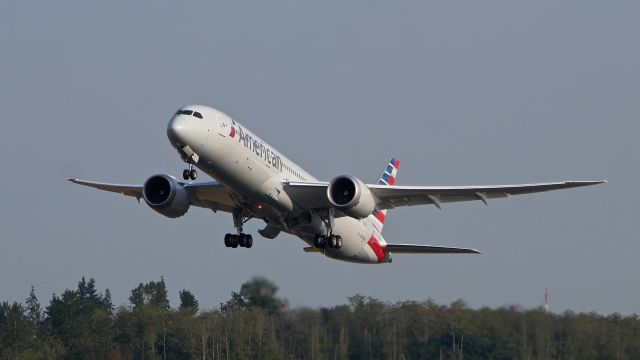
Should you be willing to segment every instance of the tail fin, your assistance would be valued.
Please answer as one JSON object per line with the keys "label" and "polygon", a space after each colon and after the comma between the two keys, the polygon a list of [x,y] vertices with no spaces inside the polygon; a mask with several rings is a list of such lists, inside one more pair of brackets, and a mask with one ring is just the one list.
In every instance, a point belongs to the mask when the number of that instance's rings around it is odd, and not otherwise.
{"label": "tail fin", "polygon": [[[391,158],[383,172],[380,176],[377,182],[378,185],[393,185],[395,181],[400,162],[396,158]],[[374,226],[381,232],[383,228],[386,216],[387,211],[385,210],[374,209],[371,215]]]}

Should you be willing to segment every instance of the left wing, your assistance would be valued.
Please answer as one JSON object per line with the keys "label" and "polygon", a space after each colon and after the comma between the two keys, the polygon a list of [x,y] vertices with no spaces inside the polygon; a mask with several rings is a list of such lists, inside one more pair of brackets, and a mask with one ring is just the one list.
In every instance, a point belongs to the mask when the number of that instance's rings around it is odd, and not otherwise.
{"label": "left wing", "polygon": [[[486,204],[489,199],[509,197],[513,195],[527,194],[599,184],[607,181],[570,181],[530,184],[474,186],[405,186],[368,184],[367,186],[376,198],[377,209],[381,210],[404,206],[432,204],[439,208],[445,203],[467,201],[481,201]],[[305,208],[324,208],[331,207],[326,194],[329,182],[285,182],[285,189],[295,201]]]}
{"label": "left wing", "polygon": [[[217,210],[228,212],[232,212],[235,205],[227,190],[220,184],[214,181],[209,182],[193,183],[179,183],[187,192],[192,205]],[[143,196],[143,185],[137,185],[116,184],[108,183],[102,183],[69,178],[68,180],[74,183],[102,190],[116,193],[120,193],[124,195],[134,197],[139,201]]]}
{"label": "left wing", "polygon": [[103,183],[88,181],[72,178],[68,178],[67,180],[74,183],[106,191],[123,194],[123,195],[135,197],[139,200],[143,197],[142,190],[143,192],[143,185],[129,185],[121,184]]}

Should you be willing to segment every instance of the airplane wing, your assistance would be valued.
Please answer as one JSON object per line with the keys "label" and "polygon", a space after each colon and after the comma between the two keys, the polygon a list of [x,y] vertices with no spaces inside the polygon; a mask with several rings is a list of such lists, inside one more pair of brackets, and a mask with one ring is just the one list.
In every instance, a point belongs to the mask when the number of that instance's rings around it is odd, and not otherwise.
{"label": "airplane wing", "polygon": [[445,247],[439,246],[425,245],[403,244],[387,244],[384,248],[387,252],[399,254],[399,253],[406,254],[442,254],[465,253],[482,254],[478,250],[467,248]]}
{"label": "airplane wing", "polygon": [[[185,189],[189,194],[192,205],[217,210],[228,212],[232,212],[234,207],[234,203],[226,189],[216,181],[184,184]],[[124,195],[134,197],[139,201],[143,196],[143,185],[132,185],[105,183],[95,182],[69,178],[68,180],[74,183],[102,190],[116,193],[120,193]]]}
{"label": "airplane wing", "polygon": [[142,190],[143,192],[143,185],[127,185],[121,184],[101,183],[70,178],[67,179],[67,180],[74,183],[102,190],[116,193],[120,193],[124,195],[129,196],[136,197],[138,200],[143,197]]}
{"label": "airplane wing", "polygon": [[471,186],[395,186],[368,185],[372,192],[380,201],[378,205],[379,210],[403,206],[432,204],[441,209],[441,204],[445,203],[467,201],[481,201],[486,204],[489,199],[509,197],[513,195],[518,195],[542,192],[599,184],[606,181],[566,181],[562,182],[558,182],[531,184],[509,185]]}
{"label": "airplane wing", "polygon": [[[603,183],[607,181],[565,181],[545,183],[510,185],[464,186],[425,186],[367,185],[377,199],[377,209],[381,210],[394,208],[400,206],[406,206],[432,204],[441,209],[443,203],[467,201],[481,201],[486,204],[489,199],[509,197],[513,195],[519,195],[592,185]],[[302,206],[308,208],[325,208],[330,206],[326,193],[329,182],[286,182],[285,187],[286,191]]]}

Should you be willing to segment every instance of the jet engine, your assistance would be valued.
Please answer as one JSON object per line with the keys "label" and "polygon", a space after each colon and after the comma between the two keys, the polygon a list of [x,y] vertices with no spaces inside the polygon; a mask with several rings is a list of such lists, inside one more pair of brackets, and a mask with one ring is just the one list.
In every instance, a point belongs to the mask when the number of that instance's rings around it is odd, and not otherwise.
{"label": "jet engine", "polygon": [[183,184],[179,183],[174,177],[163,174],[151,176],[144,184],[143,189],[143,197],[148,206],[157,212],[167,217],[174,218],[180,217],[186,213],[190,206],[190,202],[189,197],[185,189]]}
{"label": "jet engine", "polygon": [[336,177],[330,181],[327,190],[327,195],[330,202],[334,207],[349,216],[359,219],[369,216],[374,210],[376,203],[374,196],[366,185],[360,180],[352,176],[342,175]]}

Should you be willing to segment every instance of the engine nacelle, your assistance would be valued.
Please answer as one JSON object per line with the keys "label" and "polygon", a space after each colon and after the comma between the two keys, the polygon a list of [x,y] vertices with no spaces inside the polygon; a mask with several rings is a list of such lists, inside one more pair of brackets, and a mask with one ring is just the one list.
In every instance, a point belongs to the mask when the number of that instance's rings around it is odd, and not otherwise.
{"label": "engine nacelle", "polygon": [[143,191],[144,199],[148,206],[157,212],[165,216],[172,218],[176,218],[185,214],[188,210],[190,206],[190,201],[187,192],[184,188],[174,177],[163,174],[151,176],[144,184]]}
{"label": "engine nacelle", "polygon": [[331,204],[345,214],[352,217],[359,219],[365,218],[371,214],[375,208],[376,202],[374,197],[364,182],[352,176],[342,175],[336,177],[330,181],[327,190],[327,195]]}

